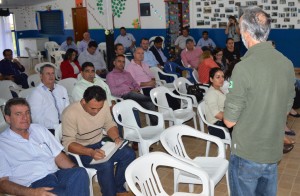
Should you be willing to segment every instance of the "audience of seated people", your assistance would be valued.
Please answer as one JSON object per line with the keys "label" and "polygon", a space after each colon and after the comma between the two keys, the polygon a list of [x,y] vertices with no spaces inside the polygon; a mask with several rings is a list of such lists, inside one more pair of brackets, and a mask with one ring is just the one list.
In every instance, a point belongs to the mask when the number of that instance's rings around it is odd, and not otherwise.
{"label": "audience of seated people", "polygon": [[210,77],[209,73],[212,68],[219,67],[213,59],[213,58],[210,51],[208,50],[203,52],[200,58],[200,63],[198,67],[198,71],[199,79],[200,83],[204,84],[208,84],[210,81]]}
{"label": "audience of seated people", "polygon": [[[125,59],[124,55],[117,55],[114,60],[113,62],[114,66],[114,68],[107,76],[107,83],[109,86],[111,91],[114,96],[123,98],[124,99],[131,99],[135,101],[140,104],[140,105],[146,109],[154,111],[156,110],[154,105],[152,102],[150,97],[143,94],[142,95],[140,91],[141,89],[139,84],[138,84],[130,73],[124,70],[125,63]],[[157,118],[153,116],[150,115],[150,120],[152,125],[156,125],[157,123]]]}
{"label": "audience of seated people", "polygon": [[116,39],[114,43],[115,44],[121,43],[124,47],[125,49],[125,53],[129,52],[132,53],[134,49],[136,41],[134,37],[131,33],[127,33],[125,27],[121,27],[120,30],[120,34]]}
{"label": "audience of seated people", "polygon": [[53,134],[56,127],[60,124],[61,118],[63,111],[69,104],[69,100],[68,96],[67,91],[64,87],[55,83],[55,68],[49,64],[41,66],[40,71],[41,83],[35,88],[27,99],[30,105],[31,112],[32,118],[32,122],[39,124],[45,127]]}
{"label": "audience of seated people", "polygon": [[149,96],[150,92],[150,90],[156,86],[156,84],[154,76],[149,67],[150,66],[144,63],[143,64],[144,56],[144,50],[141,48],[139,47],[135,49],[134,55],[134,59],[132,59],[130,64],[124,69],[129,72],[137,83],[142,89],[144,94],[147,96]]}
{"label": "audience of seated people", "polygon": [[107,71],[107,66],[102,55],[97,49],[98,47],[96,42],[94,41],[90,41],[88,44],[88,48],[79,55],[78,59],[79,63],[81,66],[86,62],[91,62],[95,66],[96,74],[101,77],[104,78],[106,77]]}
{"label": "audience of seated people", "polygon": [[71,48],[67,50],[65,55],[64,56],[64,60],[61,64],[60,66],[61,74],[61,79],[70,78],[77,78],[77,76],[80,72],[81,71],[81,67],[77,59],[77,51]]}
{"label": "audience of seated people", "polygon": [[151,46],[149,50],[151,51],[160,65],[160,66],[164,66],[164,65],[167,61],[168,60],[166,56],[164,54],[162,48],[163,43],[163,39],[159,36],[158,36],[154,39],[154,43],[153,46]]}
{"label": "audience of seated people", "polygon": [[90,41],[94,41],[94,40],[90,38],[90,34],[89,32],[85,32],[83,35],[83,40],[80,41],[78,45],[78,54],[82,53],[82,52],[86,51],[86,50],[88,47],[88,45]]}
{"label": "audience of seated people", "polygon": [[40,125],[31,123],[31,114],[28,102],[22,98],[14,98],[7,101],[4,111],[6,121],[10,126],[0,134],[0,193],[12,195],[69,195],[74,195],[89,196],[89,180],[88,175],[85,169],[77,166],[62,152],[63,147],[46,128]]}
{"label": "audience of seated people", "polygon": [[232,61],[240,59],[240,53],[238,49],[236,47],[235,49],[234,40],[232,38],[228,38],[226,41],[226,46],[223,50],[223,55],[225,58],[227,63],[231,63]]}
{"label": "audience of seated people", "polygon": [[240,40],[241,40],[240,36],[241,36],[238,22],[236,18],[234,17],[236,16],[229,16],[228,19],[228,23],[225,30],[225,34],[227,35],[227,38],[231,38],[233,39],[235,48],[239,51],[240,49]]}
{"label": "audience of seated people", "polygon": [[103,145],[101,142],[104,132],[114,142],[118,144],[123,140],[120,136],[115,122],[113,121],[108,103],[106,99],[106,92],[99,86],[91,86],[86,89],[81,100],[73,103],[64,110],[62,118],[62,130],[63,134],[62,141],[65,150],[79,155],[82,162],[85,167],[96,169],[98,182],[101,188],[102,195],[109,196],[129,195],[124,187],[125,179],[125,171],[128,165],[135,159],[135,152],[127,146],[117,150],[110,159],[103,163],[91,164],[92,159],[99,160],[105,157],[104,151],[100,149]]}
{"label": "audience of seated people", "polygon": [[149,49],[149,39],[147,38],[142,38],[140,44],[141,47],[144,51],[144,58],[143,63],[144,63],[150,66],[151,67],[160,67],[160,65],[158,61],[156,59],[153,53]]}
{"label": "audience of seated people", "polygon": [[76,51],[78,50],[77,45],[73,42],[73,38],[70,36],[68,37],[67,37],[66,41],[63,42],[60,46],[59,50],[63,51],[67,51],[68,49],[72,49]]}
{"label": "audience of seated people", "polygon": [[5,49],[3,52],[3,56],[5,58],[0,61],[0,68],[1,80],[10,80],[16,83],[17,84],[22,86],[22,88],[29,88],[29,86],[27,80],[28,76],[24,73],[23,72],[25,71],[25,67],[16,59],[13,59],[13,53],[11,49]]}
{"label": "audience of seated people", "polygon": [[[123,45],[119,43],[117,45],[116,43],[114,47],[115,55],[115,56],[119,55],[123,55],[125,54],[125,50]],[[129,63],[130,65],[130,60],[125,56],[125,68]]]}
{"label": "audience of seated people", "polygon": [[201,48],[199,47],[195,47],[194,45],[194,41],[191,39],[187,39],[186,42],[186,47],[181,53],[181,58],[183,66],[185,67],[197,69],[199,64],[200,57],[203,52]]}
{"label": "audience of seated people", "polygon": [[193,37],[189,35],[189,29],[186,27],[182,29],[182,35],[178,36],[174,43],[177,51],[177,52],[175,53],[180,54],[182,53],[180,52],[186,48],[186,42],[189,38],[190,39],[193,41],[193,45],[196,45],[196,43]]}
{"label": "audience of seated people", "polygon": [[197,46],[201,47],[200,48],[204,47],[208,47],[211,51],[215,49],[216,48],[216,44],[214,42],[210,37],[209,39],[208,32],[209,31],[203,31],[202,34],[202,39],[201,37],[197,43]]}

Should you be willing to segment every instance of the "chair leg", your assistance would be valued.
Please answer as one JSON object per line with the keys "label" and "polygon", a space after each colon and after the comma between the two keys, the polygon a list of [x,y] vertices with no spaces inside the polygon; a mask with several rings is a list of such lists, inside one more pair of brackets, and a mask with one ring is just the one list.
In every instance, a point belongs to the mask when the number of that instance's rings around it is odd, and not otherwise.
{"label": "chair leg", "polygon": [[194,127],[197,131],[197,125],[196,114],[193,118],[194,123]]}
{"label": "chair leg", "polygon": [[179,170],[174,168],[173,171],[174,169],[174,192],[178,192],[178,187],[179,183],[178,185],[178,179],[180,171]]}
{"label": "chair leg", "polygon": [[209,156],[210,146],[211,142],[207,141],[206,150],[205,156],[208,157]]}
{"label": "chair leg", "polygon": [[227,169],[226,176],[227,185],[228,195],[232,194],[230,192],[229,178],[229,173]]}
{"label": "chair leg", "polygon": [[88,169],[86,169],[89,177],[90,183],[89,187],[90,193],[91,196],[93,196],[93,177],[95,176],[96,178],[96,175],[93,174],[95,174],[92,170]]}
{"label": "chair leg", "polygon": [[194,184],[189,184],[189,193],[193,193],[194,191]]}

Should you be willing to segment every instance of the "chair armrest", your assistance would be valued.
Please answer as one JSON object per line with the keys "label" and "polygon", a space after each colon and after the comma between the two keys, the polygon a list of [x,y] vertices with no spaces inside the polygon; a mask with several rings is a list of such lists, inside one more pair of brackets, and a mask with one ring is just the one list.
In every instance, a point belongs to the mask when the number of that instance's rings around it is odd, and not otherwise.
{"label": "chair armrest", "polygon": [[72,152],[67,152],[67,154],[74,156],[77,162],[79,167],[84,167],[78,154],[70,153]]}

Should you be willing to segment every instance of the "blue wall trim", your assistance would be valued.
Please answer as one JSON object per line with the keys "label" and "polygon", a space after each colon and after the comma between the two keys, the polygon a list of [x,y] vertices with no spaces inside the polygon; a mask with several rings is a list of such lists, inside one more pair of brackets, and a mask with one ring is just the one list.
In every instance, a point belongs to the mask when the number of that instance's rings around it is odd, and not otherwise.
{"label": "blue wall trim", "polygon": [[[269,39],[276,42],[276,48],[286,56],[292,61],[295,67],[300,67],[299,49],[297,49],[300,44],[300,39],[298,38],[300,33],[300,29],[272,29],[270,33]],[[194,37],[197,42],[201,36],[203,31],[206,30],[209,32],[209,36],[214,40],[217,46],[221,47],[225,47],[226,36],[223,29],[191,29],[190,34]],[[160,35],[166,37],[167,31],[166,29],[127,29],[127,32],[133,34],[137,41],[137,45],[139,45],[141,38],[145,37],[150,38],[150,37]],[[30,30],[28,31],[16,31],[17,39],[21,38],[36,37],[48,37],[48,36],[42,35],[36,30]],[[105,38],[104,29],[90,29],[89,31],[93,39],[97,42],[104,42]],[[64,35],[53,36],[49,36],[50,41],[55,41],[60,44],[69,36],[74,36],[73,30],[65,30]],[[114,37],[116,38],[119,34],[119,29],[114,30]],[[18,47],[18,40],[17,42],[17,49]]]}

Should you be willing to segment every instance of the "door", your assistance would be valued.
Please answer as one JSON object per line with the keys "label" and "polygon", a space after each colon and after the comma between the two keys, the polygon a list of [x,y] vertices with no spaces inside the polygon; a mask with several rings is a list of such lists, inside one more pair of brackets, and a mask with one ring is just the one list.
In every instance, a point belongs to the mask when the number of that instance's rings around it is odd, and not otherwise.
{"label": "door", "polygon": [[79,7],[75,8],[72,8],[73,25],[74,33],[74,39],[76,44],[78,42],[76,41],[81,41],[83,38],[83,33],[87,32],[88,30],[87,14],[87,10],[86,7]]}

